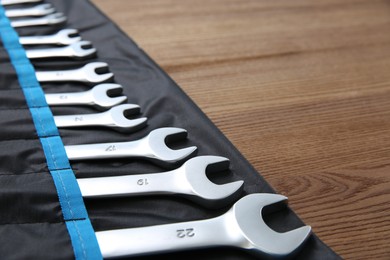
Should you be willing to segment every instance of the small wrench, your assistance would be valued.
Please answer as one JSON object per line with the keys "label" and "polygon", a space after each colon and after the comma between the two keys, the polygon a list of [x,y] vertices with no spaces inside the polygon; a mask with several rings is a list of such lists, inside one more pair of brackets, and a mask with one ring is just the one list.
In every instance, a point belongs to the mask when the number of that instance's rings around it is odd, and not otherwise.
{"label": "small wrench", "polygon": [[63,29],[52,35],[36,36],[27,36],[19,37],[19,40],[20,44],[25,45],[39,45],[43,44],[64,45],[69,45],[76,42],[81,41],[81,37],[79,35],[78,31],[75,29]]}
{"label": "small wrench", "polygon": [[[45,94],[45,98],[47,102],[50,106],[78,105],[86,105],[93,106],[100,110],[105,110],[124,102],[127,100],[127,96],[116,96],[121,94],[123,89],[121,85],[115,84],[106,83],[104,84],[100,84],[87,91],[71,93],[61,93]],[[115,95],[115,97],[112,96]]]}
{"label": "small wrench", "polygon": [[230,162],[227,158],[216,156],[198,156],[187,161],[179,168],[168,172],[110,177],[85,178],[77,180],[83,197],[87,198],[117,196],[129,196],[167,194],[178,194],[203,205],[209,207],[223,207],[228,203],[232,202],[241,191],[243,185],[243,181],[238,181],[221,185],[216,185],[207,178],[206,173],[206,168],[213,172],[219,172],[228,168]]}
{"label": "small wrench", "polygon": [[[108,71],[108,64],[103,62],[91,62],[80,68],[71,70],[55,71],[36,71],[36,76],[39,82],[66,82],[73,81],[85,83],[91,85],[108,81],[112,79],[114,75]],[[102,74],[97,74],[99,72],[104,73]]]}
{"label": "small wrench", "polygon": [[168,137],[171,140],[176,140],[184,138],[187,136],[187,131],[181,128],[167,127],[153,130],[146,136],[138,140],[128,142],[112,143],[89,144],[81,145],[69,145],[65,146],[66,154],[70,160],[84,160],[93,159],[116,158],[123,158],[127,157],[136,158],[142,158],[147,159],[164,166],[169,166],[187,158],[198,148],[194,146],[177,150],[173,150],[168,147],[165,142]]}
{"label": "small wrench", "polygon": [[15,20],[11,21],[11,26],[15,28],[22,27],[36,26],[45,25],[50,25],[59,24],[65,22],[67,18],[61,13],[54,13],[38,18],[32,18],[20,20]]}
{"label": "small wrench", "polygon": [[52,6],[51,4],[41,4],[33,7],[27,8],[22,8],[5,10],[5,12],[6,16],[10,18],[14,17],[31,16],[42,16],[50,14],[55,12],[55,10]]}
{"label": "small wrench", "polygon": [[230,210],[223,215],[210,219],[144,227],[101,231],[95,232],[103,258],[124,257],[161,253],[183,250],[226,246],[242,249],[262,259],[279,258],[290,256],[298,251],[309,237],[311,233],[311,226],[305,226],[283,233],[279,233],[269,228],[262,218],[263,207],[274,204],[280,204],[288,199],[283,195],[259,193],[245,196],[236,202]]}
{"label": "small wrench", "polygon": [[43,0],[1,0],[0,3],[0,4],[4,6],[9,5],[15,4],[32,3],[40,2]]}
{"label": "small wrench", "polygon": [[120,132],[129,132],[137,130],[141,128],[146,125],[147,118],[129,119],[126,117],[132,115],[140,113],[140,106],[133,104],[123,104],[114,107],[107,111],[99,113],[91,114],[69,115],[54,116],[55,125],[59,128],[70,128],[79,127],[100,126],[107,127],[111,128]]}
{"label": "small wrench", "polygon": [[34,49],[26,50],[26,56],[30,59],[49,58],[53,58],[62,57],[78,59],[87,58],[92,56],[96,53],[96,49],[92,47],[91,42],[87,41],[79,41],[64,47],[51,48],[39,49]]}

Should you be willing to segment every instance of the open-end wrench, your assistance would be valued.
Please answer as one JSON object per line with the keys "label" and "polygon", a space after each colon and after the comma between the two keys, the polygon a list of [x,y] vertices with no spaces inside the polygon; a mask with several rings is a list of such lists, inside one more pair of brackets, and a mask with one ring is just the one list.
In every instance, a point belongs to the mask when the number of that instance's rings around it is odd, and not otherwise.
{"label": "open-end wrench", "polygon": [[59,128],[67,128],[84,127],[97,126],[108,127],[120,132],[129,132],[137,130],[145,126],[147,119],[146,117],[134,119],[127,118],[128,116],[140,113],[140,106],[133,104],[123,104],[114,107],[109,110],[104,112],[91,114],[69,115],[54,116],[55,125]]}
{"label": "open-end wrench", "polygon": [[16,20],[12,20],[11,22],[11,26],[15,28],[22,27],[37,26],[46,25],[50,25],[59,24],[65,22],[67,18],[61,13],[54,13],[42,17],[36,18],[32,18]]}
{"label": "open-end wrench", "polygon": [[109,83],[100,84],[87,91],[70,93],[59,93],[45,94],[45,98],[47,102],[50,106],[78,105],[83,105],[92,106],[100,110],[106,110],[110,108],[126,101],[128,97],[121,95],[123,89],[121,85]]}
{"label": "open-end wrench", "polygon": [[31,3],[35,3],[43,1],[41,0],[0,0],[0,4],[4,6],[9,5],[16,4]]}
{"label": "open-end wrench", "polygon": [[53,8],[51,4],[41,4],[33,7],[27,8],[10,9],[6,10],[5,11],[6,16],[10,18],[14,17],[31,16],[42,16],[50,14],[54,12],[55,12],[55,8]]}
{"label": "open-end wrench", "polygon": [[[77,69],[58,71],[36,71],[36,76],[39,82],[68,82],[72,81],[81,82],[86,84],[91,85],[108,81],[112,79],[115,74],[108,72],[108,64],[104,62],[93,62],[87,64],[82,67]],[[97,74],[101,72],[103,74]]]}
{"label": "open-end wrench", "polygon": [[279,233],[269,228],[262,218],[262,211],[265,206],[282,203],[288,199],[284,196],[275,194],[265,194],[259,193],[245,196],[235,203],[231,209],[226,213],[218,217],[210,219],[145,227],[102,231],[96,232],[96,236],[98,241],[103,258],[107,258],[142,255],[160,253],[183,250],[216,247],[235,247],[246,251],[259,257],[268,259],[273,258],[279,258],[290,256],[298,251],[311,234],[311,226],[305,226],[283,233]]}
{"label": "open-end wrench", "polygon": [[141,158],[153,161],[158,164],[168,166],[174,164],[187,158],[198,148],[194,146],[176,150],[171,149],[165,144],[166,138],[173,141],[187,137],[187,132],[185,129],[170,127],[154,129],[146,136],[138,140],[127,142],[90,144],[78,145],[69,145],[65,146],[66,154],[70,160],[84,160],[93,159],[116,158],[124,158],[128,157],[133,158]]}
{"label": "open-end wrench", "polygon": [[228,169],[229,161],[227,158],[216,156],[198,156],[187,161],[179,168],[168,172],[108,177],[86,178],[77,180],[83,197],[90,198],[97,197],[150,195],[167,194],[176,194],[187,198],[207,207],[222,207],[231,202],[240,194],[243,185],[243,181],[238,181],[221,185],[217,185],[210,181],[206,175],[206,168],[210,174]]}
{"label": "open-end wrench", "polygon": [[39,36],[27,36],[19,37],[19,40],[20,44],[25,45],[40,45],[44,44],[63,45],[69,45],[76,42],[81,41],[81,37],[79,35],[78,31],[75,29],[65,29],[58,31],[56,34]]}
{"label": "open-end wrench", "polygon": [[61,57],[78,59],[87,58],[92,56],[96,53],[96,49],[92,47],[91,42],[87,41],[79,41],[63,47],[50,48],[38,49],[26,49],[26,55],[29,59],[50,58],[56,58]]}

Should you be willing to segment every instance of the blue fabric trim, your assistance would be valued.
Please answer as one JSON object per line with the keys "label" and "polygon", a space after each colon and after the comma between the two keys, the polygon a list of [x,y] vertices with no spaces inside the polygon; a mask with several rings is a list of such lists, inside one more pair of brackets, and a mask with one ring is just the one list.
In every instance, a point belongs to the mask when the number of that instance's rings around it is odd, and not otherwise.
{"label": "blue fabric trim", "polygon": [[78,184],[74,173],[71,168],[66,152],[57,128],[51,111],[46,102],[43,90],[36,78],[34,69],[27,57],[25,51],[19,42],[19,37],[16,31],[12,28],[8,19],[5,15],[4,8],[0,5],[0,37],[17,74],[19,83],[23,91],[25,98],[30,110],[37,133],[42,145],[47,162],[48,168],[52,176],[59,197],[59,201],[72,244],[76,260],[102,259],[102,257],[94,231],[88,216]]}

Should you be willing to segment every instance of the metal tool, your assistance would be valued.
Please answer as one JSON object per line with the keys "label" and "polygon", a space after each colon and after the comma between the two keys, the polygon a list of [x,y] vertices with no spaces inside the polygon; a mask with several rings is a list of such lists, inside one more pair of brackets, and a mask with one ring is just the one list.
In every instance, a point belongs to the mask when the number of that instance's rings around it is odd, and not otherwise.
{"label": "metal tool", "polygon": [[51,4],[41,4],[33,7],[27,8],[21,8],[5,10],[5,13],[7,17],[11,18],[15,17],[32,16],[42,16],[50,14],[54,12],[55,12],[55,8],[53,8]]}
{"label": "metal tool", "polygon": [[[103,62],[91,62],[80,68],[71,70],[55,71],[36,71],[36,76],[39,82],[68,82],[73,81],[80,82],[91,85],[108,81],[112,79],[114,75],[108,71],[108,64]],[[101,72],[103,74],[97,74]]]}
{"label": "metal tool", "polygon": [[55,125],[59,128],[67,128],[84,127],[97,126],[108,127],[120,132],[129,132],[137,130],[145,126],[147,119],[146,117],[134,119],[127,118],[132,115],[140,113],[140,106],[133,104],[123,104],[114,107],[107,111],[99,113],[91,114],[69,115],[54,116]]}
{"label": "metal tool", "polygon": [[1,0],[0,3],[0,4],[4,6],[9,5],[16,4],[31,3],[35,3],[43,1],[41,0]]}
{"label": "metal tool", "polygon": [[19,37],[19,40],[20,44],[25,45],[40,45],[44,44],[63,45],[69,45],[76,42],[81,41],[81,37],[79,35],[78,31],[75,29],[63,29],[52,35],[36,36],[25,36]]}
{"label": "metal tool", "polygon": [[42,17],[36,18],[32,18],[16,20],[12,20],[11,22],[11,26],[15,28],[22,27],[36,26],[47,25],[52,25],[59,24],[65,22],[67,18],[61,13],[54,13]]}
{"label": "metal tool", "polygon": [[38,49],[34,49],[26,50],[26,55],[29,59],[50,58],[56,58],[61,57],[78,59],[87,58],[92,56],[96,53],[96,49],[92,47],[92,43],[88,41],[79,41],[64,47],[50,48]]}
{"label": "metal tool", "polygon": [[128,142],[110,143],[91,144],[79,145],[67,145],[65,148],[67,155],[70,160],[84,160],[93,159],[116,158],[123,158],[127,157],[134,158],[141,158],[153,161],[158,164],[168,166],[177,162],[185,159],[198,149],[194,146],[177,150],[173,150],[168,147],[165,142],[167,138],[171,141],[182,139],[187,136],[187,131],[180,128],[167,127],[165,128],[160,128],[152,131],[146,136],[138,140]]}
{"label": "metal tool", "polygon": [[210,181],[206,175],[206,167],[212,173],[218,172],[228,169],[229,161],[227,158],[216,156],[199,156],[189,160],[179,168],[168,172],[110,177],[85,178],[77,180],[83,197],[89,198],[96,197],[154,195],[178,194],[205,206],[212,207],[222,207],[231,202],[240,194],[243,185],[243,181],[238,181],[221,185],[217,185]]}
{"label": "metal tool", "polygon": [[103,258],[108,258],[130,256],[135,256],[159,253],[183,250],[226,246],[231,247],[239,248],[257,256],[268,259],[286,257],[297,252],[311,234],[311,226],[305,226],[283,233],[276,232],[267,226],[261,216],[262,211],[265,206],[282,203],[288,199],[284,196],[275,194],[259,194],[248,195],[237,201],[229,211],[221,216],[211,219],[169,224],[146,227],[123,229],[96,232],[96,236],[98,241]]}
{"label": "metal tool", "polygon": [[123,88],[120,84],[104,83],[106,84],[100,84],[87,91],[70,93],[59,93],[45,94],[45,98],[47,102],[50,106],[78,105],[83,105],[92,106],[100,110],[105,110],[124,102],[128,99],[126,96],[121,95]]}

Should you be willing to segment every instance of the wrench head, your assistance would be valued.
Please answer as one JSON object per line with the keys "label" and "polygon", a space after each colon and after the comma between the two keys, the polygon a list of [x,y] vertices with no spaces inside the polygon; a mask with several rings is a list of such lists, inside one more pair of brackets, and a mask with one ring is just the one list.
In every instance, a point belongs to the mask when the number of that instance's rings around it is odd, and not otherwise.
{"label": "wrench head", "polygon": [[87,64],[79,70],[84,74],[84,76],[87,84],[88,83],[93,84],[98,83],[102,83],[108,81],[112,79],[114,75],[113,73],[109,72],[108,65],[107,63],[103,62],[93,62]]}
{"label": "wrench head", "polygon": [[193,146],[176,150],[170,149],[166,144],[167,139],[170,141],[176,141],[187,137],[187,132],[185,129],[170,127],[164,127],[166,128],[161,128],[151,131],[147,136],[143,138],[144,149],[148,151],[148,157],[153,160],[157,163],[163,166],[170,166],[175,164],[187,158],[197,150],[197,147]]}
{"label": "wrench head", "polygon": [[47,3],[45,4],[40,4],[34,7],[34,12],[35,10],[36,15],[47,15],[55,12],[55,9],[51,4]]}
{"label": "wrench head", "polygon": [[93,105],[97,108],[101,110],[106,110],[124,102],[127,100],[127,97],[123,95],[121,96],[123,89],[123,88],[120,84],[104,83],[106,84],[101,84],[97,85],[90,90],[92,97],[93,101],[91,105]]}
{"label": "wrench head", "polygon": [[193,200],[205,206],[214,208],[218,207],[222,207],[236,199],[241,193],[243,186],[243,181],[239,181],[218,185],[210,181],[205,173],[218,173],[229,168],[229,160],[226,158],[218,156],[199,156],[189,160],[181,167],[177,170],[181,175],[185,176],[185,180],[181,182],[180,186],[188,186],[188,198]]}
{"label": "wrench head", "polygon": [[95,53],[96,55],[96,49],[92,47],[92,43],[88,41],[81,41],[70,44],[67,48],[69,48],[70,56],[74,57],[75,58],[83,58],[92,57]]}
{"label": "wrench head", "polygon": [[242,237],[240,244],[251,253],[262,257],[275,258],[281,258],[295,253],[301,247],[311,234],[311,226],[305,226],[283,233],[279,233],[268,227],[268,226],[260,216],[265,206],[281,204],[285,203],[287,201],[287,197],[276,194],[270,194],[260,193],[248,195],[237,201],[227,214],[231,214],[232,218]]}
{"label": "wrench head", "polygon": [[64,29],[57,32],[56,36],[58,39],[58,44],[65,45],[69,45],[76,42],[81,41],[81,38],[79,34],[78,30],[74,29]]}
{"label": "wrench head", "polygon": [[120,132],[125,132],[123,133],[135,131],[145,126],[147,119],[146,117],[134,119],[127,118],[132,115],[139,114],[140,110],[140,106],[133,104],[123,104],[114,107],[109,110],[105,112],[110,118],[110,127]]}
{"label": "wrench head", "polygon": [[47,20],[47,24],[50,25],[59,24],[65,22],[67,20],[66,15],[65,17],[63,13],[52,13],[54,14],[50,14],[43,17],[42,19],[46,19]]}

